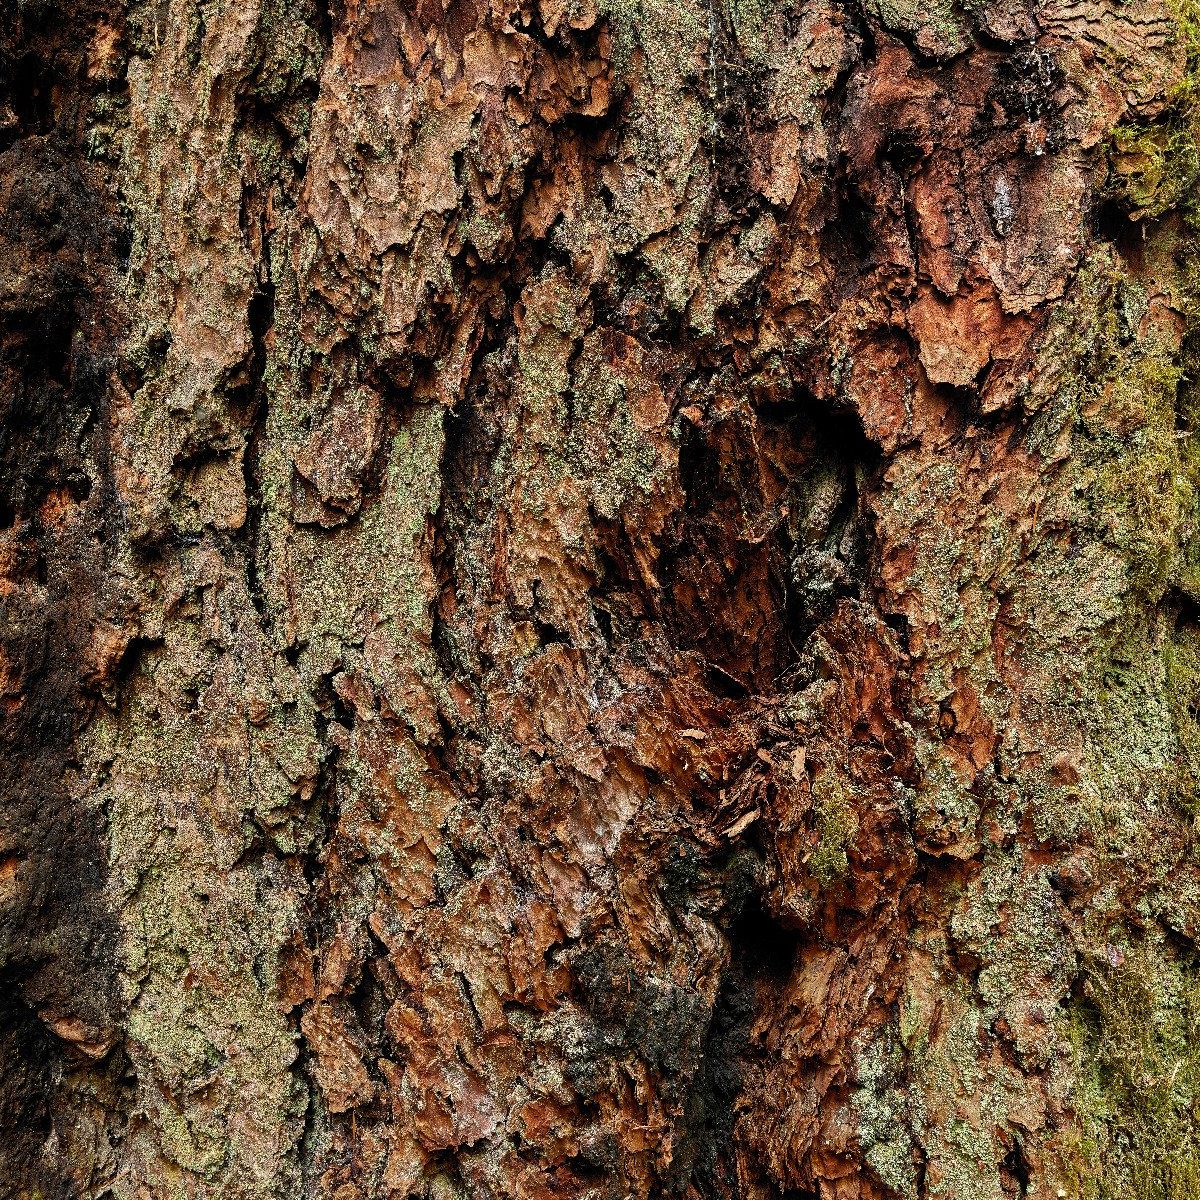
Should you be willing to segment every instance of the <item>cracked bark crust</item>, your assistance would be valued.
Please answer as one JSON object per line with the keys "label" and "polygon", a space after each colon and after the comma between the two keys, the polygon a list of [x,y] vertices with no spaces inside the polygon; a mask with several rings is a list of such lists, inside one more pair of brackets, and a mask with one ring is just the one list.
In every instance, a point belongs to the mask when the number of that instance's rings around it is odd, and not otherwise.
{"label": "cracked bark crust", "polygon": [[1200,636],[1195,365],[1198,14],[1167,0],[932,3],[386,0],[16,0],[0,14],[0,703],[6,767],[0,822],[0,1196],[137,1198],[652,1197],[824,1200],[1193,1197],[1200,1188],[1200,865],[1193,835],[1200,767]]}

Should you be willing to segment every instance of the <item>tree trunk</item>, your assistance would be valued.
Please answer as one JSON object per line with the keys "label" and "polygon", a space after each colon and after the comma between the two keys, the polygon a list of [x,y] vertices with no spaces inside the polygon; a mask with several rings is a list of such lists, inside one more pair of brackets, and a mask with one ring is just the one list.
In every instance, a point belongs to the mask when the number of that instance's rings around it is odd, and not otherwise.
{"label": "tree trunk", "polygon": [[135,1200],[562,1198],[1193,1200],[1200,1195],[1200,465],[1197,342],[1200,16],[1194,0],[490,0],[6,0],[0,16],[0,713],[5,761],[0,837],[0,1197]]}

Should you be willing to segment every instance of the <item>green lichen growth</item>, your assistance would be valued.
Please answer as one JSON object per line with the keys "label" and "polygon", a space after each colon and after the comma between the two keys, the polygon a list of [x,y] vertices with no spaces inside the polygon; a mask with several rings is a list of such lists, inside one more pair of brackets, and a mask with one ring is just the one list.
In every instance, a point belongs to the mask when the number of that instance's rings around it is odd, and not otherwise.
{"label": "green lichen growth", "polygon": [[1088,970],[1082,995],[1069,1009],[1068,1027],[1077,1075],[1075,1102],[1081,1127],[1073,1195],[1083,1200],[1193,1200],[1200,1192],[1200,976],[1196,965],[1169,961],[1158,948],[1139,947],[1123,958],[1118,950]]}
{"label": "green lichen growth", "polygon": [[[896,1197],[973,1197],[977,1200],[1002,1200],[1009,1195],[1001,1179],[1001,1166],[1020,1134],[1010,1117],[1026,1084],[991,1069],[986,1058],[988,1014],[981,1010],[966,986],[935,984],[933,979],[913,976],[906,983],[895,1022],[883,1030],[864,1037],[855,1059],[855,1088],[852,1101],[866,1160],[879,1179]],[[915,1164],[923,1158],[926,1164],[925,1182],[918,1188]]]}
{"label": "green lichen growth", "polygon": [[931,4],[918,3],[913,0],[870,0],[868,7],[889,30],[908,35],[924,53],[932,54],[941,59],[948,59],[963,51],[969,43],[966,29],[962,17],[951,0],[939,0]]}
{"label": "green lichen growth", "polygon": [[856,1062],[856,1086],[852,1100],[866,1161],[882,1183],[898,1196],[909,1198],[918,1196],[912,1139],[905,1125],[904,1095],[898,1081],[903,1077],[904,1063],[900,1045],[893,1037],[886,1036],[867,1045],[861,1050]]}

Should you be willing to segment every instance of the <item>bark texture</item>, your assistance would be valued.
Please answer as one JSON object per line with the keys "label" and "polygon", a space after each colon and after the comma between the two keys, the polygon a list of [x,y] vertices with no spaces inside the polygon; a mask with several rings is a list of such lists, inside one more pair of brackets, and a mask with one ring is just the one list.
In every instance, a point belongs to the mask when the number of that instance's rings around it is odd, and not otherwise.
{"label": "bark texture", "polygon": [[1190,0],[7,0],[0,14],[0,658],[0,1196],[7,1200],[475,1200],[1015,1200],[1186,1200],[1200,1195],[1200,592],[1196,206],[1200,17]]}

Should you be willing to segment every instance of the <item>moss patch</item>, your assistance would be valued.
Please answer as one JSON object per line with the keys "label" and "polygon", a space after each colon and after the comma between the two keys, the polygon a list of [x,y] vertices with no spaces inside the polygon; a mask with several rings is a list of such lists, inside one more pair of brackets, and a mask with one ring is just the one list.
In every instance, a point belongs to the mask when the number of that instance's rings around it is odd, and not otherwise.
{"label": "moss patch", "polygon": [[835,772],[827,771],[818,775],[813,784],[815,826],[818,840],[808,864],[810,872],[822,884],[828,886],[845,875],[849,867],[847,850],[858,830],[858,823],[853,804],[845,785]]}
{"label": "moss patch", "polygon": [[1118,126],[1114,133],[1110,162],[1112,192],[1136,219],[1155,218],[1179,207],[1193,226],[1200,220],[1200,210],[1195,195],[1195,186],[1200,176],[1200,104],[1200,5],[1194,0],[1177,0],[1172,6],[1176,23],[1176,36],[1187,58],[1182,78],[1170,91],[1166,108],[1149,123],[1131,123]]}
{"label": "moss patch", "polygon": [[1156,948],[1140,947],[1125,955],[1113,946],[1105,958],[1087,970],[1081,997],[1070,1007],[1069,1028],[1077,1075],[1076,1102],[1081,1127],[1076,1195],[1087,1200],[1193,1200],[1200,1191],[1200,964],[1171,962]]}

